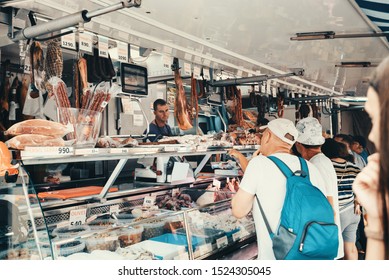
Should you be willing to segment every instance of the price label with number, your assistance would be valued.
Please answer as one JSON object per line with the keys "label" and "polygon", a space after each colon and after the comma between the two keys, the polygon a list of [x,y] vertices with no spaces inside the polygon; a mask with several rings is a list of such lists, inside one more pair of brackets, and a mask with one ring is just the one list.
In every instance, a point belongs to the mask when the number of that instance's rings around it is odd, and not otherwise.
{"label": "price label with number", "polygon": [[217,247],[220,249],[221,248],[228,245],[228,241],[227,236],[223,236],[225,237],[222,237],[216,240]]}
{"label": "price label with number", "polygon": [[86,219],[86,214],[87,210],[85,207],[84,209],[80,209],[72,210],[70,212],[69,224],[72,226],[80,225],[84,224]]}
{"label": "price label with number", "polygon": [[172,62],[172,58],[169,56],[164,55],[163,58],[163,65],[165,68],[169,68],[170,70]]}
{"label": "price label with number", "polygon": [[89,33],[84,32],[79,34],[79,49],[83,51],[85,51],[91,53],[93,52],[93,35]]}
{"label": "price label with number", "polygon": [[192,73],[191,64],[189,63],[184,63],[184,74],[188,76],[190,76]]}
{"label": "price label with number", "polygon": [[234,242],[239,241],[237,240],[241,239],[241,232],[239,229],[239,231],[232,234],[232,238]]}
{"label": "price label with number", "polygon": [[209,68],[203,68],[203,76],[205,80],[210,80],[210,72]]}
{"label": "price label with number", "polygon": [[[72,33],[65,35],[61,37],[61,45],[64,49],[65,48],[76,50],[76,40],[75,33],[72,32]],[[70,30],[62,30],[62,32],[67,32]]]}
{"label": "price label with number", "polygon": [[217,187],[219,190],[221,187],[221,182],[219,180],[215,179],[213,179],[213,186]]}
{"label": "price label with number", "polygon": [[108,38],[100,36],[98,36],[98,40],[99,56],[102,57],[108,58]]}
{"label": "price label with number", "polygon": [[74,153],[74,148],[72,147],[38,147],[26,146],[24,151],[21,152],[21,156],[27,157],[34,156],[60,156],[73,155]]}
{"label": "price label with number", "polygon": [[151,196],[146,196],[144,199],[143,206],[148,207],[150,207],[154,205],[156,201],[156,196],[150,195]]}
{"label": "price label with number", "polygon": [[118,54],[118,59],[119,61],[127,63],[128,61],[128,44],[123,42],[117,42]]}
{"label": "price label with number", "polygon": [[193,75],[195,79],[199,79],[201,74],[201,68],[197,66],[195,66],[193,71]]}
{"label": "price label with number", "polygon": [[25,59],[25,62],[23,68],[25,74],[30,74],[32,69],[31,67],[31,63],[30,58],[28,55]]}

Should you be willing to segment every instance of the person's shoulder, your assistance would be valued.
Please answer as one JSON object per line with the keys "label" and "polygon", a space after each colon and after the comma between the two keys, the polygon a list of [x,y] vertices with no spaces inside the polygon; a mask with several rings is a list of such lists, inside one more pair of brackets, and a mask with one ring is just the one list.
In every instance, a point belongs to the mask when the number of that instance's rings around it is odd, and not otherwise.
{"label": "person's shoulder", "polygon": [[315,165],[326,166],[333,166],[332,161],[326,156],[322,153],[319,153],[310,159],[309,162],[310,162]]}

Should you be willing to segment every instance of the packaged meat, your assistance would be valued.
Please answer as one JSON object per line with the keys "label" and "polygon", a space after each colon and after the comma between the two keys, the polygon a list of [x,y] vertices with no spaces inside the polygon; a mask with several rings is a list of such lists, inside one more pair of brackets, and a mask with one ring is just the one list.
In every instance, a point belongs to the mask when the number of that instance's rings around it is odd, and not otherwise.
{"label": "packaged meat", "polygon": [[63,139],[58,137],[54,137],[42,135],[30,134],[22,134],[24,135],[19,135],[14,137],[6,142],[6,145],[10,148],[14,149],[23,150],[27,146],[54,146],[58,147],[60,146],[64,146],[65,144]]}
{"label": "packaged meat", "polygon": [[63,137],[68,133],[73,132],[73,126],[66,126],[60,123],[55,122],[47,120],[39,119],[32,119],[30,120],[26,120],[13,125],[4,133],[7,135],[13,135],[32,134],[36,134],[49,136],[54,137]]}

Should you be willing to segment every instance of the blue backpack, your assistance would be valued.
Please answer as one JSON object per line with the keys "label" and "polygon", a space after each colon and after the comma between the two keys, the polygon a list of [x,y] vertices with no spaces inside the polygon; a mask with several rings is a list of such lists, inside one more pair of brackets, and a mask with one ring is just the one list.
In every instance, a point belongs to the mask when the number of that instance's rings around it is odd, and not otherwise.
{"label": "blue backpack", "polygon": [[272,160],[287,178],[286,193],[281,215],[280,222],[276,233],[272,232],[258,198],[256,197],[260,210],[273,243],[273,249],[276,259],[281,260],[332,260],[337,256],[338,248],[338,228],[334,221],[334,213],[330,203],[325,196],[317,187],[313,186],[310,180],[308,167],[306,161],[300,157],[301,170],[294,172],[282,161],[276,157],[270,155],[269,159]]}

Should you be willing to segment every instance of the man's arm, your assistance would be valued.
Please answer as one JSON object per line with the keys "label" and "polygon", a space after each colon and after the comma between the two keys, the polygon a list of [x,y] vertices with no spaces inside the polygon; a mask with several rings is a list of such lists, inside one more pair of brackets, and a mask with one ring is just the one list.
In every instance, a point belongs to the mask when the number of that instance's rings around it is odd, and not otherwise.
{"label": "man's arm", "polygon": [[240,188],[236,194],[234,196],[231,203],[232,205],[232,214],[237,218],[242,218],[246,216],[251,210],[253,205],[254,197],[254,195],[247,192]]}

